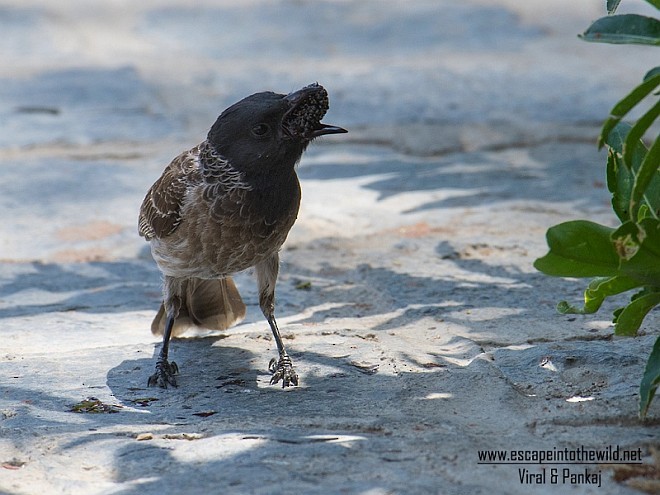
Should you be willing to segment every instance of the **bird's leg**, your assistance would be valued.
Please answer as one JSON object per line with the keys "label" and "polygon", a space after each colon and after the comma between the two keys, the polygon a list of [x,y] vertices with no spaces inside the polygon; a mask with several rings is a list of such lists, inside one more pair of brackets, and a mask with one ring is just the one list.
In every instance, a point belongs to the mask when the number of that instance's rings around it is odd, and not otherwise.
{"label": "bird's leg", "polygon": [[148,387],[158,386],[162,388],[167,388],[168,384],[177,387],[177,383],[175,375],[178,374],[178,367],[175,362],[168,362],[169,343],[171,336],[175,318],[170,314],[167,319],[165,330],[163,336],[163,342],[156,364],[156,372],[148,379]]}
{"label": "bird's leg", "polygon": [[269,383],[275,384],[282,380],[282,388],[292,385],[298,386],[298,376],[294,369],[290,358],[284,347],[274,315],[271,314],[267,319],[276,342],[280,359],[272,358],[269,364],[269,371],[273,374]]}
{"label": "bird's leg", "polygon": [[282,380],[282,388],[292,385],[298,385],[298,376],[293,367],[292,362],[285,349],[282,340],[274,315],[274,292],[279,266],[279,258],[277,252],[269,258],[256,266],[256,271],[259,290],[259,301],[260,307],[269,324],[278,349],[279,359],[273,358],[269,364],[269,369],[272,374],[270,383],[275,384]]}

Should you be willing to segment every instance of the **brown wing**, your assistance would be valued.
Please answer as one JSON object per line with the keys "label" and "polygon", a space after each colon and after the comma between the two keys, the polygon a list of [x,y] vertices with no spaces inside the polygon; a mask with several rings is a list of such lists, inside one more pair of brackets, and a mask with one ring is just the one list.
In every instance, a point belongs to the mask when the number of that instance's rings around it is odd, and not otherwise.
{"label": "brown wing", "polygon": [[188,189],[200,183],[201,177],[199,170],[199,146],[183,153],[173,160],[164,171],[162,175],[152,186],[148,192],[141,206],[139,218],[139,234],[149,240],[153,238],[163,238],[174,232],[180,223],[182,207]]}

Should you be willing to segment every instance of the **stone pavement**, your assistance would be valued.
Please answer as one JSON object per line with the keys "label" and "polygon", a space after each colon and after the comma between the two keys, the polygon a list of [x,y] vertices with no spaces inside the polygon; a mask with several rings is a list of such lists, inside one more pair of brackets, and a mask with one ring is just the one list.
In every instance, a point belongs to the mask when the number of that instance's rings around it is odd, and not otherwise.
{"label": "stone pavement", "polygon": [[[604,156],[594,147],[598,129],[609,108],[657,62],[650,48],[592,45],[575,37],[605,11],[602,1],[279,1],[180,1],[0,0],[0,203],[5,213],[0,233],[0,493],[23,495],[41,493],[270,493],[631,494],[640,492],[612,480],[612,471],[600,465],[559,465],[559,482],[540,481],[544,466],[478,464],[480,450],[640,449],[647,464],[658,441],[660,406],[656,399],[645,423],[637,420],[637,387],[650,347],[658,333],[658,311],[649,316],[638,339],[612,339],[611,303],[591,317],[560,316],[553,307],[560,298],[579,302],[584,282],[544,278],[530,264],[545,251],[544,231],[553,224],[580,217],[613,224],[604,177]],[[317,80],[329,89],[331,105],[326,121],[349,128],[350,134],[325,138],[312,145],[299,166],[303,190],[302,211],[285,247],[278,291],[278,316],[302,386],[285,390],[268,385],[267,363],[276,350],[259,309],[253,275],[247,272],[236,279],[249,307],[246,322],[222,334],[174,341],[171,352],[181,369],[179,389],[147,389],[159,343],[148,330],[160,297],[160,276],[135,226],[142,196],[172,157],[202,140],[220,110],[258,90],[289,91]],[[561,478],[564,469],[582,475],[587,467],[602,485]],[[624,1],[621,8],[644,10],[644,1]]]}

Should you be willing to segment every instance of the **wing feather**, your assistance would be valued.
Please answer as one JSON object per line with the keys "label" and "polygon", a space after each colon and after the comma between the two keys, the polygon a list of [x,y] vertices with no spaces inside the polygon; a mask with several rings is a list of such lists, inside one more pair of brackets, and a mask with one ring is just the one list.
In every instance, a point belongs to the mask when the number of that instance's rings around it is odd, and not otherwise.
{"label": "wing feather", "polygon": [[160,178],[154,183],[147,193],[141,206],[138,225],[139,229],[139,234],[149,240],[153,238],[163,238],[173,233],[181,222],[182,207],[188,190],[199,184],[202,180],[199,164],[199,146],[183,153],[173,160],[164,171]]}

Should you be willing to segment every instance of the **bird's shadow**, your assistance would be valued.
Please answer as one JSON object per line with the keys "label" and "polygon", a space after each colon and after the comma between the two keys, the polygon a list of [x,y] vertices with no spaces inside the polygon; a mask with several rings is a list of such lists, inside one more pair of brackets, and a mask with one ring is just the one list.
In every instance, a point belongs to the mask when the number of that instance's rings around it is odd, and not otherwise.
{"label": "bird's shadow", "polygon": [[114,396],[124,404],[135,404],[142,397],[149,396],[158,400],[157,407],[168,407],[173,400],[179,404],[184,393],[187,406],[193,413],[212,409],[213,399],[217,393],[231,391],[246,387],[254,386],[258,379],[267,380],[270,376],[267,369],[265,355],[262,370],[252,365],[255,360],[254,353],[246,349],[222,345],[223,335],[194,338],[179,338],[170,340],[170,361],[176,362],[179,372],[176,377],[178,386],[165,389],[147,386],[149,376],[154,372],[156,361],[161,345],[154,346],[152,358],[132,359],[125,360],[107,372],[107,384]]}

